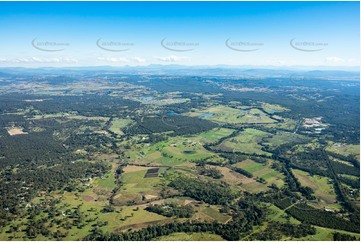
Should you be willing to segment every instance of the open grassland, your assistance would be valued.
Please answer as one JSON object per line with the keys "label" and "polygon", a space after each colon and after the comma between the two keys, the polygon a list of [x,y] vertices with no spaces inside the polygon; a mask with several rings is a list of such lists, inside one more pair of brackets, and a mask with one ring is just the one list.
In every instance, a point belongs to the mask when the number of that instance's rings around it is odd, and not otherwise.
{"label": "open grassland", "polygon": [[320,143],[317,140],[313,139],[315,140],[311,140],[311,142],[304,144],[298,144],[293,146],[292,149],[293,151],[294,149],[294,152],[298,153],[307,152],[309,150],[313,150],[318,148],[322,148],[321,147]]}
{"label": "open grassland", "polygon": [[288,111],[290,110],[286,108],[276,104],[262,103],[261,106],[266,112],[270,113],[283,112]]}
{"label": "open grassland", "polygon": [[264,139],[262,144],[265,145],[269,146],[274,149],[275,148],[279,147],[280,145],[294,143],[303,143],[309,141],[309,138],[305,137],[305,136],[289,132],[285,132],[281,131],[269,138],[268,137]]}
{"label": "open grassland", "polygon": [[240,152],[250,154],[271,155],[271,154],[260,149],[263,147],[260,144],[263,138],[264,138],[270,135],[269,133],[260,130],[249,128],[247,128],[236,136],[225,140],[220,144],[214,147],[216,149],[235,152]]}
{"label": "open grassland", "polygon": [[261,124],[268,123],[273,123],[277,122],[277,121],[271,118],[266,114],[262,111],[258,109],[254,108],[246,111],[244,116],[240,118],[240,123],[263,123]]}
{"label": "open grassland", "polygon": [[109,190],[111,191],[115,186],[115,180],[114,173],[112,172],[108,172],[108,173],[103,176],[104,177],[98,178],[96,179],[94,183],[95,187],[103,189]]}
{"label": "open grassland", "polygon": [[220,223],[225,223],[231,219],[231,217],[223,214],[218,211],[219,208],[218,208],[214,206],[211,206],[204,208],[199,212],[206,216],[211,218],[214,221],[216,221]]}
{"label": "open grassland", "polygon": [[280,120],[280,122],[267,124],[264,124],[265,127],[270,128],[286,130],[292,132],[294,132],[297,126],[297,121],[292,119],[286,118],[281,117],[277,115],[276,115],[271,116],[275,119]]}
{"label": "open grassland", "polygon": [[280,188],[285,184],[284,179],[284,175],[281,173],[271,168],[270,167],[272,163],[277,161],[268,160],[267,164],[261,164],[249,159],[246,160],[238,163],[237,163],[233,166],[241,168],[251,173],[252,173],[254,179],[261,178],[265,180],[266,182],[265,184],[261,183],[255,183],[245,184],[243,185],[247,190],[256,188],[256,190],[263,190],[268,189],[267,186],[271,186],[269,185],[274,184]]}
{"label": "open grassland", "polygon": [[219,105],[221,106],[216,106],[208,108],[203,110],[199,110],[194,112],[189,113],[189,115],[195,117],[197,116],[206,119],[219,122],[226,123],[231,123],[236,124],[234,123],[239,123],[239,118],[245,115],[244,114],[244,113],[237,109],[225,106]]}
{"label": "open grassland", "polygon": [[133,121],[130,119],[114,119],[113,121],[112,119],[111,125],[109,129],[111,131],[116,134],[120,135],[124,134],[123,133],[122,129],[130,125]]}
{"label": "open grassland", "polygon": [[166,156],[180,160],[187,160],[196,161],[201,159],[205,159],[211,157],[213,154],[203,148],[202,144],[198,142],[191,137],[177,137],[171,139],[167,142],[165,144],[162,150],[162,151],[166,153]]}
{"label": "open grassland", "polygon": [[269,190],[268,185],[263,184],[254,180],[252,180],[254,181],[246,184],[242,184],[241,186],[244,190],[245,191],[252,193],[256,193],[268,191]]}
{"label": "open grassland", "polygon": [[153,240],[164,241],[223,241],[224,239],[220,236],[215,234],[209,233],[186,233],[182,232],[180,233],[174,233],[166,236],[162,236],[155,239]]}
{"label": "open grassland", "polygon": [[248,123],[273,123],[277,120],[272,119],[265,113],[259,109],[255,108],[247,109],[238,109],[226,106],[220,105],[201,110],[195,111],[187,114],[194,117],[197,116],[209,120],[221,123],[235,124]]}
{"label": "open grassland", "polygon": [[334,143],[326,148],[326,150],[332,152],[340,154],[345,156],[349,156],[349,155],[353,156],[359,160],[360,162],[360,146],[359,144],[355,145],[356,144],[350,144]]}
{"label": "open grassland", "polygon": [[[137,149],[128,150],[127,154],[129,158],[133,163],[140,164],[149,164],[163,166],[175,166],[182,165],[188,161],[195,162],[204,159],[216,158],[218,156],[216,154],[209,151],[204,148],[199,140],[201,138],[197,137],[190,136],[188,137],[181,136],[177,137],[173,137],[166,141],[162,141],[155,144],[149,145],[144,145]],[[212,133],[207,135],[213,135]]]}
{"label": "open grassland", "polygon": [[[113,163],[112,162],[112,166],[111,170],[102,176],[94,179],[90,181],[88,181],[88,184],[92,186],[93,189],[87,189],[83,194],[83,198],[86,200],[91,201],[96,199],[99,201],[103,201],[107,199],[110,195],[112,191],[116,186],[115,171],[117,167],[117,164]],[[89,194],[91,192],[94,194]]]}
{"label": "open grassland", "polygon": [[222,180],[230,185],[239,185],[240,183],[245,184],[255,182],[252,178],[249,178],[245,176],[234,171],[227,167],[214,166],[210,166],[210,167],[215,168],[221,172],[223,176],[222,179]]}
{"label": "open grassland", "polygon": [[231,221],[231,216],[224,214],[219,212],[220,206],[213,205],[209,205],[205,203],[201,203],[203,204],[197,204],[195,208],[196,213],[195,213],[191,219],[193,220],[200,221],[212,222],[216,221],[220,223],[227,223],[230,219]]}
{"label": "open grassland", "polygon": [[305,237],[297,238],[288,238],[289,240],[302,241],[333,241],[333,233],[337,232],[350,235],[353,236],[355,236],[357,240],[360,240],[360,234],[350,232],[339,230],[326,228],[315,226],[314,227],[316,228],[317,232],[315,235],[309,235]]}
{"label": "open grassland", "polygon": [[234,130],[226,128],[216,128],[209,131],[199,134],[198,137],[199,137],[201,142],[204,143],[211,143],[216,141],[224,137],[228,136],[234,132]]}
{"label": "open grassland", "polygon": [[267,219],[269,219],[271,221],[275,221],[285,223],[300,224],[300,222],[296,219],[291,216],[290,216],[283,210],[272,204],[266,204],[267,208]]}
{"label": "open grassland", "polygon": [[159,192],[160,188],[159,186],[162,182],[161,178],[159,177],[145,178],[145,173],[146,175],[147,170],[139,170],[141,171],[127,172],[121,175],[121,180],[123,184],[124,184],[115,197],[115,200],[119,202],[125,203],[129,201],[135,200],[137,202],[142,201],[146,197],[151,198],[155,198],[159,196]]}
{"label": "open grassland", "polygon": [[292,171],[300,182],[302,186],[307,186],[311,188],[314,192],[319,204],[319,206],[324,207],[336,209],[341,209],[340,205],[335,203],[336,201],[336,195],[331,182],[328,182],[329,178],[316,175],[311,176],[309,173],[300,170],[294,169],[292,169]]}

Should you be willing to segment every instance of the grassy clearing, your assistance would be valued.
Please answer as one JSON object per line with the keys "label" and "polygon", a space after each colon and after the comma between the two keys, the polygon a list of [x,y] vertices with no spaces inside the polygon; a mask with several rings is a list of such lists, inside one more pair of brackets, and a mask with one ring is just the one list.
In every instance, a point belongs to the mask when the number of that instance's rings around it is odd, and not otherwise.
{"label": "grassy clearing", "polygon": [[159,237],[153,240],[164,241],[224,241],[224,239],[220,236],[215,234],[207,233],[187,233],[182,232],[178,233],[174,233],[170,235],[164,236]]}
{"label": "grassy clearing", "polygon": [[207,216],[211,217],[214,221],[216,221],[220,223],[224,223],[228,221],[231,217],[220,213],[216,207],[212,206],[208,207],[207,207],[201,210],[201,214],[202,213]]}
{"label": "grassy clearing", "polygon": [[326,148],[326,150],[332,152],[340,154],[346,156],[352,155],[360,161],[360,146],[359,144],[355,145],[356,144],[350,144],[334,143]]}
{"label": "grassy clearing", "polygon": [[261,106],[265,111],[269,113],[282,112],[288,111],[290,110],[286,108],[276,104],[262,103]]}
{"label": "grassy clearing", "polygon": [[249,128],[246,129],[236,136],[225,140],[220,144],[214,147],[217,149],[228,151],[237,152],[241,152],[249,154],[254,154],[252,153],[263,155],[271,155],[271,154],[260,149],[263,147],[259,144],[265,136],[266,137],[270,135],[270,134],[266,132],[255,129]]}
{"label": "grassy clearing", "polygon": [[133,149],[127,151],[127,155],[132,162],[138,164],[149,164],[163,166],[177,166],[182,165],[188,161],[195,162],[202,159],[208,159],[218,157],[215,153],[210,152],[203,147],[201,142],[199,141],[200,137],[188,136],[181,136],[177,137],[173,137],[166,141],[159,142],[155,144],[148,145],[144,145],[141,147],[133,147]]}
{"label": "grassy clearing", "polygon": [[261,164],[249,159],[242,162],[236,163],[234,166],[241,168],[251,173],[254,177],[256,179],[257,177],[262,178],[266,181],[266,184],[258,183],[254,183],[244,184],[243,187],[244,187],[248,190],[254,189],[259,190],[267,190],[269,185],[274,184],[278,187],[280,188],[285,184],[284,179],[284,175],[281,173],[271,168],[270,169],[271,164],[276,161],[269,160],[267,164]]}
{"label": "grassy clearing", "polygon": [[226,128],[216,128],[211,130],[200,134],[199,136],[202,143],[210,143],[216,141],[233,133],[234,131],[234,130]]}
{"label": "grassy clearing", "polygon": [[204,110],[200,110],[192,112],[187,115],[193,116],[197,116],[209,120],[222,123],[236,124],[245,123],[272,123],[277,122],[270,118],[267,114],[260,110],[256,108],[248,109],[239,109],[233,108],[226,106],[221,105],[217,106],[211,107]]}
{"label": "grassy clearing", "polygon": [[[150,223],[156,223],[169,221],[169,218],[163,216],[158,214],[149,212],[143,209],[136,210],[138,206],[127,206],[122,209],[121,213],[104,214],[104,218],[110,223],[106,226],[104,231],[112,232],[117,231],[117,232],[122,231],[128,230],[130,228],[136,229],[149,226]],[[106,216],[111,215],[108,217]]]}
{"label": "grassy clearing", "polygon": [[265,127],[271,128],[288,130],[289,131],[294,132],[294,129],[295,131],[297,125],[297,121],[292,119],[286,118],[281,117],[277,115],[275,115],[271,116],[275,119],[283,121],[281,122],[269,124],[264,124]]}
{"label": "grassy clearing", "polygon": [[[289,215],[284,211],[272,204],[267,204],[268,214],[267,213],[267,218],[272,221],[282,222],[285,223],[300,224],[300,222],[291,216],[287,216]],[[287,219],[288,218],[290,219]]]}
{"label": "grassy clearing", "polygon": [[281,145],[291,143],[303,143],[309,141],[309,138],[306,137],[302,135],[286,132],[281,131],[269,138],[265,138],[263,143],[261,144],[270,146],[272,148],[276,148],[280,146]]}
{"label": "grassy clearing", "polygon": [[[149,168],[142,170],[134,171],[130,172],[129,170],[121,175],[121,180],[123,184],[121,188],[118,192],[114,198],[115,201],[120,204],[126,204],[132,201],[136,202],[140,202],[146,199],[151,198],[155,198],[159,197],[159,193],[161,189],[160,187],[165,181],[164,179],[159,177],[149,178],[144,178],[146,173]],[[164,173],[164,168],[159,169],[159,174]],[[133,168],[136,166],[132,166]]]}
{"label": "grassy clearing", "polygon": [[277,121],[271,118],[266,114],[262,111],[254,108],[246,111],[244,116],[240,118],[239,122],[242,123],[264,123],[262,124],[269,123],[273,123],[277,122]]}
{"label": "grassy clearing", "polygon": [[177,137],[170,139],[167,143],[166,141],[165,145],[162,150],[169,158],[175,158],[179,160],[187,160],[196,161],[201,159],[205,159],[211,157],[213,154],[203,148],[202,144],[201,144],[195,140],[191,137]]}
{"label": "grassy clearing", "polygon": [[246,191],[252,193],[256,193],[268,191],[270,189],[267,186],[267,185],[257,182],[254,180],[251,182],[246,184],[242,184],[241,187]]}
{"label": "grassy clearing", "polygon": [[155,178],[144,178],[146,172],[145,170],[143,171],[131,172],[123,174],[121,177],[121,179],[124,184],[123,189],[127,191],[128,192],[153,192],[156,185],[157,185],[161,182],[159,177]]}
{"label": "grassy clearing", "polygon": [[214,205],[209,205],[205,203],[202,204],[200,204],[196,205],[195,209],[196,213],[193,215],[192,220],[211,222],[212,222],[216,221],[220,223],[224,223],[228,222],[231,218],[231,216],[224,214],[223,214],[219,212],[220,206]]}
{"label": "grassy clearing", "polygon": [[94,181],[96,187],[103,189],[109,190],[111,191],[115,186],[115,177],[113,172],[108,172],[108,173],[103,176],[104,177],[98,178]]}
{"label": "grassy clearing", "polygon": [[114,119],[113,121],[112,119],[111,125],[109,129],[111,131],[116,134],[121,135],[124,133],[122,132],[124,131],[120,130],[130,125],[133,121],[130,119]]}
{"label": "grassy clearing", "polygon": [[302,186],[307,186],[313,189],[315,195],[318,200],[318,205],[322,207],[324,206],[328,208],[335,209],[335,208],[340,209],[340,205],[335,203],[336,201],[336,195],[334,191],[332,183],[328,183],[329,178],[316,175],[310,176],[310,174],[306,172],[300,170],[294,169],[292,169],[292,171],[300,182]]}
{"label": "grassy clearing", "polygon": [[252,182],[254,182],[255,181],[251,178],[249,178],[234,171],[227,167],[213,166],[209,166],[211,167],[220,170],[223,176],[222,180],[230,185],[239,185],[240,183],[245,184]]}
{"label": "grassy clearing", "polygon": [[357,238],[357,240],[360,240],[360,235],[356,233],[349,232],[340,230],[326,228],[315,226],[313,227],[315,227],[317,231],[316,235],[311,235],[304,237],[299,238],[295,239],[297,238],[290,239],[292,238],[288,238],[289,240],[306,241],[332,241],[333,239],[333,233],[337,232],[345,234],[348,234]]}

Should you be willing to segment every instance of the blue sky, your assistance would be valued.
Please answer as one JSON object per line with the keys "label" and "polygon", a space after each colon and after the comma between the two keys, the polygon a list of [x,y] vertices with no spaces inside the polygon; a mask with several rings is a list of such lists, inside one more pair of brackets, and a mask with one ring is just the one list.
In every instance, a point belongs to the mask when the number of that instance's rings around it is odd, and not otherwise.
{"label": "blue sky", "polygon": [[359,66],[360,43],[359,34],[360,25],[359,2],[0,2],[0,66],[23,66],[27,67],[56,66],[140,65],[157,64],[208,65],[223,65],[320,66]]}

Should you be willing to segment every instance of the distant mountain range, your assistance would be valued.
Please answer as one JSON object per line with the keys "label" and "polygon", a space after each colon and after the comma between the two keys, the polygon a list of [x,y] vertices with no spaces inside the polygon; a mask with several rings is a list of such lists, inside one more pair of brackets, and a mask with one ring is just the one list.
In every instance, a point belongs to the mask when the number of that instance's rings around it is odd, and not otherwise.
{"label": "distant mountain range", "polygon": [[244,78],[283,78],[293,76],[298,79],[304,78],[333,79],[359,80],[360,74],[359,67],[352,67],[339,69],[335,67],[315,67],[312,70],[310,67],[298,66],[286,68],[282,67],[266,66],[262,67],[248,66],[229,66],[225,65],[207,66],[195,66],[173,65],[157,65],[153,64],[146,66],[124,66],[120,67],[110,66],[95,66],[73,67],[64,67],[60,68],[52,67],[34,68],[12,67],[6,67],[0,68],[0,77],[5,77],[11,75],[29,75],[40,74],[67,75],[71,74],[76,75],[88,74],[96,72],[102,72],[114,74],[144,74],[159,75],[163,74],[170,75],[189,75],[212,76],[228,76]]}

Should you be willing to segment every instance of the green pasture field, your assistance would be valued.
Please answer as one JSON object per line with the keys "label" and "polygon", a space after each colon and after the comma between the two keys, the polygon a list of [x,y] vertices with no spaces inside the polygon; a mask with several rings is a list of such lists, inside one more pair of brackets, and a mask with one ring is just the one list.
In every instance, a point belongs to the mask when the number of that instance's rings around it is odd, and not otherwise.
{"label": "green pasture field", "polygon": [[270,156],[271,154],[267,152],[261,150],[262,146],[261,147],[260,143],[264,137],[265,138],[271,134],[260,130],[259,130],[251,128],[247,128],[236,136],[225,140],[220,144],[214,147],[217,149],[236,152],[241,152],[249,154],[253,154],[253,153],[262,155],[266,155]]}
{"label": "green pasture field", "polygon": [[346,231],[339,230],[326,228],[315,226],[313,227],[315,227],[317,231],[316,235],[309,235],[305,237],[297,238],[289,238],[290,240],[305,241],[332,241],[333,239],[333,233],[337,232],[354,236],[358,239],[356,240],[360,240],[360,234],[350,232]]}
{"label": "green pasture field", "polygon": [[286,108],[276,104],[262,103],[261,106],[265,111],[269,113],[282,112],[288,111],[290,110]]}
{"label": "green pasture field", "polygon": [[[247,190],[251,190],[252,192],[261,191],[268,190],[268,186],[272,185],[270,184],[275,184],[276,186],[280,188],[285,184],[284,179],[284,175],[281,173],[269,167],[274,161],[269,160],[267,164],[262,164],[248,159],[248,160],[243,161],[235,164],[234,166],[237,167],[241,168],[253,174],[253,179],[256,179],[257,177],[262,178],[267,182],[266,184],[258,183],[259,182],[250,183],[242,185],[242,187],[246,188]],[[252,191],[252,189],[257,189],[254,191]]]}
{"label": "green pasture field", "polygon": [[267,145],[273,148],[277,148],[279,146],[284,144],[295,143],[303,143],[309,141],[310,139],[302,135],[296,134],[289,132],[280,131],[276,134],[269,138],[268,137],[264,139],[262,144],[265,145]]}
{"label": "green pasture field", "polygon": [[315,195],[318,200],[318,202],[319,206],[328,208],[333,209],[340,209],[341,207],[338,203],[334,203],[336,202],[336,196],[335,191],[334,191],[332,182],[328,182],[329,178],[317,175],[312,176],[308,173],[300,170],[294,169],[292,169],[292,171],[300,182],[302,186],[307,186],[311,188],[314,192]]}
{"label": "green pasture field", "polygon": [[200,141],[203,143],[210,143],[216,141],[233,133],[234,131],[233,129],[223,128],[216,128],[209,131],[199,134],[198,137],[200,137]]}
{"label": "green pasture field", "polygon": [[326,148],[326,150],[332,152],[340,154],[345,156],[349,156],[349,155],[353,156],[359,160],[360,162],[360,145],[358,144],[348,144],[334,143]]}
{"label": "green pasture field", "polygon": [[218,156],[214,153],[209,151],[204,148],[199,140],[199,137],[189,136],[190,137],[182,136],[173,137],[166,141],[162,141],[155,144],[146,145],[141,148],[134,148],[129,151],[128,149],[127,154],[131,161],[137,164],[149,164],[162,166],[177,166],[182,165],[188,161],[196,162],[202,159],[208,159],[213,158]]}
{"label": "green pasture field", "polygon": [[197,116],[209,120],[222,123],[236,124],[249,123],[274,123],[278,121],[270,118],[267,114],[260,110],[256,108],[248,109],[238,109],[226,106],[220,105],[219,106],[215,106],[202,110],[196,110],[193,112],[187,114],[194,117]]}
{"label": "green pasture field", "polygon": [[289,216],[289,220],[287,219],[288,215],[285,211],[272,204],[266,204],[268,210],[267,213],[267,218],[272,221],[282,222],[283,223],[287,223],[289,222],[293,224],[300,224],[300,222],[296,219],[291,216]]}
{"label": "green pasture field", "polygon": [[111,125],[109,129],[111,131],[116,134],[121,135],[123,134],[123,131],[121,130],[129,125],[134,121],[130,119],[114,119],[113,121],[112,119]]}

